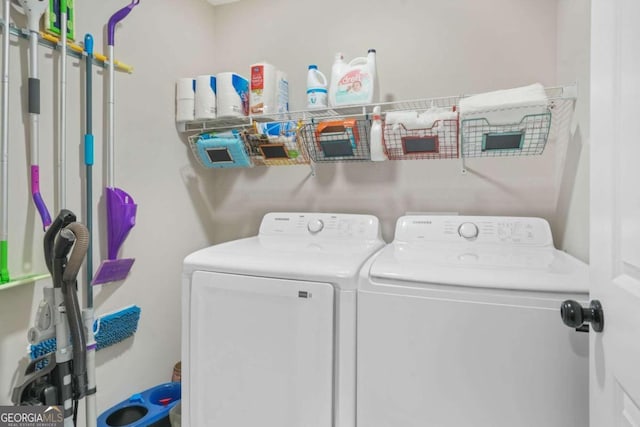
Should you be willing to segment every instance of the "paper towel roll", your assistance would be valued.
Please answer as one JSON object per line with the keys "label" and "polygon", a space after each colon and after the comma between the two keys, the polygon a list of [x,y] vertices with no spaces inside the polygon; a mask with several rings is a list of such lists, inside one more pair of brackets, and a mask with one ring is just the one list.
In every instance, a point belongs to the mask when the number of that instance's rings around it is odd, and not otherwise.
{"label": "paper towel roll", "polygon": [[195,80],[191,78],[182,78],[176,81],[176,121],[179,122],[192,121],[195,117]]}
{"label": "paper towel roll", "polygon": [[212,75],[202,75],[196,77],[195,102],[195,119],[198,120],[212,119],[216,118],[216,77]]}
{"label": "paper towel roll", "polygon": [[249,111],[249,84],[247,79],[233,72],[224,72],[216,74],[216,87],[217,115],[219,118],[224,117],[238,117],[247,116]]}

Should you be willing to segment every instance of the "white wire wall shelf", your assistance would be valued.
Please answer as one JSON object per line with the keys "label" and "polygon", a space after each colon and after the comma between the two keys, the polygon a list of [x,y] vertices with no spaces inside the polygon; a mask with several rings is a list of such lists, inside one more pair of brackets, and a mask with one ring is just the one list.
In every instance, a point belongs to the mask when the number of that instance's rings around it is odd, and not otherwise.
{"label": "white wire wall shelf", "polygon": [[[179,123],[179,130],[188,133],[191,148],[198,157],[195,145],[201,134],[222,132],[234,129],[246,134],[242,144],[250,162],[249,166],[333,162],[370,161],[370,150],[369,137],[374,106],[379,106],[383,116],[383,135],[385,150],[390,160],[434,159],[461,159],[464,172],[464,159],[474,157],[500,157],[538,155],[542,154],[547,144],[567,135],[569,130],[577,97],[577,85],[545,88],[548,101],[537,114],[529,114],[532,110],[521,106],[514,108],[507,107],[486,111],[486,117],[479,117],[477,111],[472,118],[458,115],[460,101],[464,96],[419,99],[406,101],[379,103],[369,105],[297,111],[275,114],[225,118]],[[292,122],[297,123],[296,145],[273,146],[269,154],[283,156],[279,159],[266,159],[264,151],[259,148],[261,137],[250,133],[257,123],[279,123]],[[433,120],[423,127],[388,122],[389,113],[414,112],[419,115],[428,113],[433,118],[433,111],[449,111],[447,118]],[[492,123],[493,118],[507,110],[514,119],[506,122]],[[289,152],[294,153],[293,157],[283,157]],[[522,108],[522,115],[518,114],[517,108]]]}

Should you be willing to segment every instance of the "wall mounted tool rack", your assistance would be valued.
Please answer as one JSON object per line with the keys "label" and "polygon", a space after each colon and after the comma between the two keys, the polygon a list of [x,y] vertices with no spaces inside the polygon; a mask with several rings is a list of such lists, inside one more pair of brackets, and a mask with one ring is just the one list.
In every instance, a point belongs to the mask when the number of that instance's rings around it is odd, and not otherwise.
{"label": "wall mounted tool rack", "polygon": [[[0,292],[23,285],[33,283],[50,277],[50,274],[31,274],[0,285]],[[40,33],[38,39],[39,44],[48,48],[55,50],[59,48],[59,39],[55,36],[44,33]],[[68,42],[67,55],[77,59],[83,59],[86,55],[83,45]],[[18,27],[10,23],[9,28],[9,33],[21,39],[28,39],[29,35],[29,30]],[[107,68],[109,64],[109,60],[104,55],[94,52],[93,63],[103,68]],[[115,69],[121,71],[131,74],[134,68],[115,59]],[[5,33],[5,21],[0,17],[0,26]]]}
{"label": "wall mounted tool rack", "polygon": [[[53,50],[59,49],[59,39],[55,36],[45,33],[40,33],[38,41],[40,45],[44,46]],[[86,54],[82,45],[68,42],[67,47],[67,55],[77,59],[82,59]],[[28,39],[29,35],[29,30],[24,28],[19,28],[10,23],[9,28],[10,34],[23,39]],[[94,64],[103,68],[107,68],[110,60],[105,56],[99,53],[94,53],[93,62]],[[133,71],[133,67],[117,60],[116,59],[114,64],[116,70],[131,74]],[[0,18],[0,26],[4,30],[5,25],[4,20]]]}

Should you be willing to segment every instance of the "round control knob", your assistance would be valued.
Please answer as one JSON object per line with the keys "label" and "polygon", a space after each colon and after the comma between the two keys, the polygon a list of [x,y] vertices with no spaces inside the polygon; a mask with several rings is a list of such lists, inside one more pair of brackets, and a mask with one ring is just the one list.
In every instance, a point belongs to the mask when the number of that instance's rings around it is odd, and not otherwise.
{"label": "round control knob", "polygon": [[315,234],[321,231],[324,227],[324,223],[321,219],[317,219],[309,221],[307,229],[313,234]]}
{"label": "round control knob", "polygon": [[478,227],[473,223],[468,222],[461,224],[458,229],[458,232],[460,236],[464,238],[469,240],[477,238],[479,232]]}

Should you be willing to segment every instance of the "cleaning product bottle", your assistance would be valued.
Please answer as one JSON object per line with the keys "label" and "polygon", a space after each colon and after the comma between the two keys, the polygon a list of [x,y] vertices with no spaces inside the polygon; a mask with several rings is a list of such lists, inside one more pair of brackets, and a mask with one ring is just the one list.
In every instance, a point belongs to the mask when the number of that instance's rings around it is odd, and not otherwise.
{"label": "cleaning product bottle", "polygon": [[318,70],[317,65],[309,65],[308,69],[307,84],[307,108],[311,109],[316,108],[327,108],[327,80],[324,74]]}
{"label": "cleaning product bottle", "polygon": [[338,81],[341,75],[345,72],[347,65],[344,61],[344,57],[342,53],[338,52],[335,56],[334,62],[332,66],[330,86],[329,93],[328,101],[330,106],[335,106],[335,97],[331,95],[336,93]]}
{"label": "cleaning product bottle", "polygon": [[371,161],[383,161],[388,160],[384,150],[381,115],[379,106],[375,106],[373,112],[373,119],[370,132],[370,155]]}
{"label": "cleaning product bottle", "polygon": [[332,73],[332,79],[329,94],[329,104],[336,107],[340,106],[368,104],[378,101],[379,95],[377,88],[376,53],[374,49],[369,49],[367,57],[356,58],[347,64],[343,65],[336,59]]}

